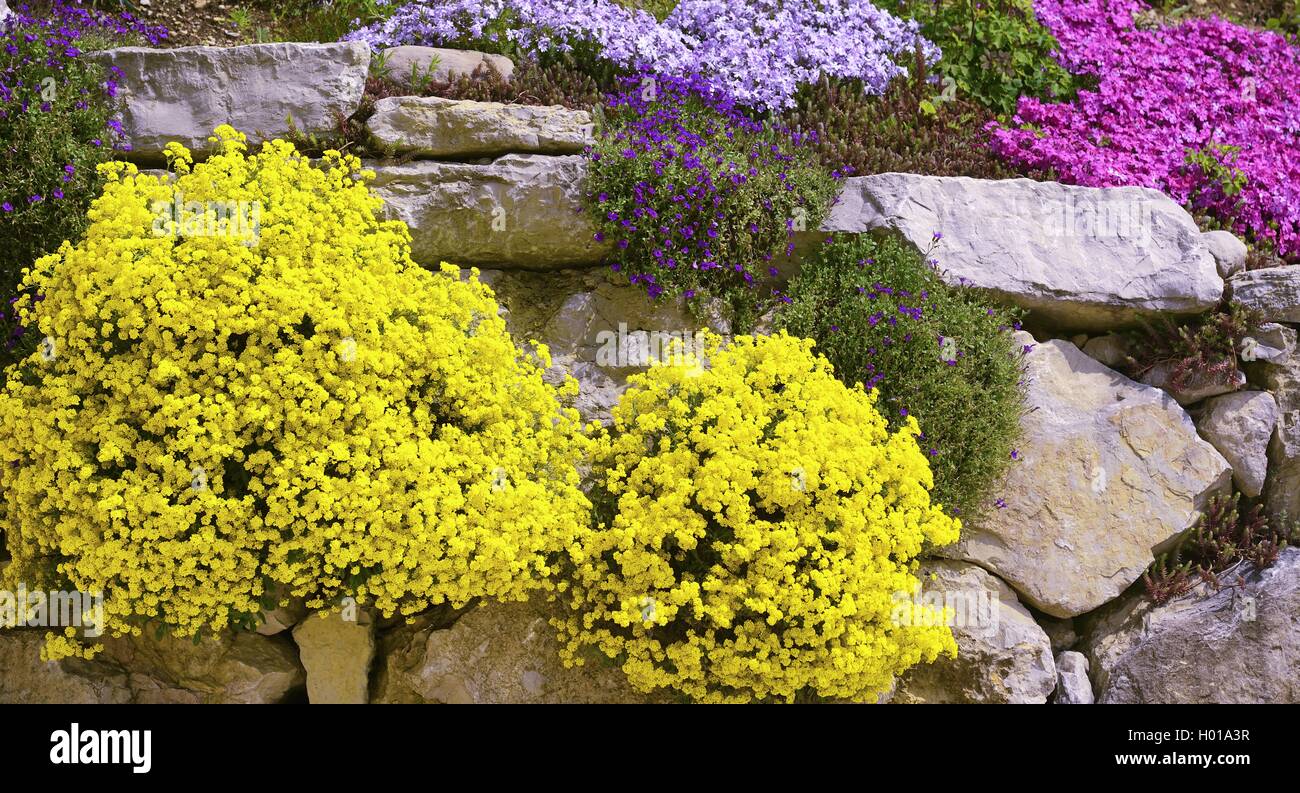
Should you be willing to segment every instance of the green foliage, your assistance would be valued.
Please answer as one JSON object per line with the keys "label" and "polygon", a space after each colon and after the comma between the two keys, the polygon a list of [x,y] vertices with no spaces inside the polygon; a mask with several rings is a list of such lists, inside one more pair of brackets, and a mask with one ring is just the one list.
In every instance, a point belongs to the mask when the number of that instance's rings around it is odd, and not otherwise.
{"label": "green foliage", "polygon": [[1013,178],[1017,175],[987,148],[984,129],[992,114],[975,103],[956,95],[953,83],[934,85],[928,80],[924,60],[918,57],[909,78],[895,80],[883,96],[867,96],[858,82],[824,81],[804,89],[796,99],[797,107],[786,116],[787,123],[800,132],[815,133],[817,140],[812,146],[827,168],[851,168],[851,175],[898,172],[981,178]]}
{"label": "green foliage", "polygon": [[361,25],[387,18],[391,13],[404,4],[403,0],[332,0],[328,2],[313,1],[285,3],[280,0],[254,0],[254,4],[269,15],[272,21],[271,32],[267,37],[282,41],[335,42],[358,25],[352,24],[359,19]]}
{"label": "green foliage", "polygon": [[1283,515],[1271,521],[1264,514],[1262,505],[1256,504],[1243,514],[1239,509],[1239,493],[1229,496],[1218,496],[1212,499],[1193,527],[1183,534],[1169,552],[1159,555],[1141,578],[1147,593],[1155,603],[1160,604],[1185,593],[1202,580],[1217,590],[1223,585],[1222,574],[1242,562],[1248,562],[1257,569],[1268,567],[1286,547],[1300,541],[1300,530]]}
{"label": "green foliage", "polygon": [[934,499],[968,519],[979,515],[1012,461],[1023,409],[1022,354],[1010,330],[1018,324],[1016,312],[985,307],[973,290],[945,285],[935,264],[898,237],[860,235],[830,242],[805,261],[790,290],[792,301],[778,317],[779,323],[792,333],[813,338],[844,383],[860,382],[879,391],[879,408],[895,428],[904,424],[906,414],[916,417],[924,434],[919,442],[929,456],[935,479]]}
{"label": "green foliage", "polygon": [[898,15],[915,19],[921,23],[924,35],[942,48],[943,56],[936,68],[940,74],[955,79],[959,97],[971,99],[999,114],[1013,113],[1020,95],[1067,98],[1078,88],[1077,80],[1051,57],[1057,46],[1056,39],[1037,21],[1031,0],[883,0],[877,5]]}
{"label": "green foliage", "polygon": [[1212,383],[1231,384],[1236,374],[1238,355],[1245,339],[1261,322],[1260,315],[1236,303],[1231,303],[1190,320],[1180,322],[1164,316],[1153,322],[1143,320],[1138,328],[1128,332],[1130,354],[1125,365],[1126,372],[1137,379],[1158,365],[1170,366],[1167,384],[1171,390],[1180,391]]}

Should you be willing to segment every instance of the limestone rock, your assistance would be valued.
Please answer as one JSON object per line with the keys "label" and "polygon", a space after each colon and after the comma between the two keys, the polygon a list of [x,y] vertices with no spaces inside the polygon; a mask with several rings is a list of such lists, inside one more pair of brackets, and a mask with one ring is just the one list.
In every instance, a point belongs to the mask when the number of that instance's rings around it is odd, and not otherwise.
{"label": "limestone rock", "polygon": [[427,267],[436,267],[443,261],[503,269],[551,269],[597,265],[610,249],[594,241],[595,228],[582,206],[587,162],[582,156],[509,155],[485,165],[417,161],[398,165],[370,165],[378,175],[371,188],[385,201],[388,218],[404,220],[412,231],[414,260]]}
{"label": "limestone rock", "polygon": [[943,236],[935,255],[949,280],[987,289],[997,297],[1035,312],[1041,320],[1072,330],[1105,330],[1157,313],[1194,314],[1214,307],[1225,289],[1207,244],[1189,213],[1161,193],[1147,188],[1088,188],[1027,180],[994,180],[887,173],[848,179],[822,230],[834,232],[860,232],[882,227],[896,230],[920,250],[930,249],[936,232]]}
{"label": "limestone rock", "polygon": [[1073,649],[1079,638],[1075,628],[1075,619],[1060,619],[1043,615],[1036,615],[1036,621],[1048,636],[1054,653],[1060,653],[1067,650]]}
{"label": "limestone rock", "polygon": [[[1232,473],[1226,460],[1197,434],[1189,416],[1164,392],[1135,382],[1093,360],[1068,342],[1053,341],[1035,345],[1025,359],[1029,411],[1022,422],[1024,436],[1018,445],[1021,461],[1013,466],[1002,489],[1007,508],[993,511],[978,525],[965,525],[961,541],[942,551],[944,555],[978,563],[1014,587],[1025,602],[1053,617],[1071,617],[1090,611],[1119,595],[1140,576],[1153,558],[1153,549],[1190,527],[1211,496],[1226,491]],[[1033,338],[1021,332],[1020,342],[1032,345]]]}
{"label": "limestone rock", "polygon": [[1300,322],[1300,269],[1284,266],[1252,270],[1234,275],[1229,282],[1232,299],[1249,308],[1260,312],[1267,321],[1283,323]]}
{"label": "limestone rock", "polygon": [[1233,370],[1230,376],[1221,379],[1206,377],[1194,372],[1176,389],[1173,384],[1173,365],[1161,361],[1139,376],[1142,383],[1164,390],[1172,396],[1182,405],[1190,405],[1212,396],[1232,393],[1246,384],[1246,376],[1239,370]]}
{"label": "limestone rock", "polygon": [[414,74],[421,78],[428,78],[434,81],[445,82],[457,76],[468,75],[472,76],[481,65],[494,69],[507,79],[512,77],[514,69],[513,61],[506,56],[491,54],[470,50],[461,50],[411,45],[405,45],[384,49],[381,54],[389,77],[399,83],[408,84]]}
{"label": "limestone rock", "polygon": [[141,637],[103,638],[104,651],[91,660],[67,659],[45,664],[38,659],[44,631],[0,631],[0,702],[137,703],[281,703],[304,685],[304,676],[292,644],[286,637],[269,638],[248,632],[205,639],[195,645],[190,639]]}
{"label": "limestone rock", "polygon": [[1300,548],[1287,548],[1270,568],[1257,572],[1248,565],[1224,578],[1231,584],[1216,592],[1203,585],[1159,607],[1152,604],[1142,592],[1133,592],[1095,615],[1086,649],[1099,703],[1300,703],[1300,600]]}
{"label": "limestone rock", "polygon": [[367,129],[379,143],[395,151],[433,158],[462,158],[495,157],[510,153],[577,154],[593,141],[591,116],[587,111],[567,109],[561,106],[540,106],[446,99],[438,97],[390,97],[378,100],[374,114],[367,122]]}
{"label": "limestone rock", "polygon": [[323,617],[315,615],[308,617],[293,629],[293,638],[299,649],[302,664],[306,671],[308,699],[311,704],[364,704],[368,701],[369,673],[375,653],[374,625],[369,619],[346,620],[338,612]]}
{"label": "limestone rock", "polygon": [[525,703],[633,703],[647,701],[651,698],[633,691],[619,668],[593,660],[578,668],[566,669],[558,656],[559,644],[544,607],[536,603],[486,603],[467,612],[449,628],[401,626],[382,637],[374,703],[520,704]]}
{"label": "limestone rock", "polygon": [[1056,684],[1056,673],[1049,639],[1008,586],[976,565],[941,560],[923,562],[919,575],[921,586],[919,601],[925,605],[931,597],[954,609],[952,629],[959,647],[957,659],[940,658],[932,663],[912,667],[900,677],[890,701],[896,703],[1044,703]]}
{"label": "limestone rock", "polygon": [[1227,279],[1235,274],[1245,270],[1248,250],[1244,242],[1231,232],[1223,230],[1215,230],[1202,233],[1203,238],[1216,263],[1217,271],[1222,278]]}
{"label": "limestone rock", "polygon": [[1208,400],[1197,422],[1201,435],[1221,453],[1232,467],[1234,480],[1242,493],[1250,497],[1257,497],[1263,492],[1268,466],[1268,446],[1278,419],[1278,409],[1274,397],[1266,391],[1247,391],[1215,397]]}
{"label": "limestone rock", "polygon": [[1082,348],[1083,352],[1109,368],[1116,369],[1124,365],[1127,357],[1130,353],[1130,345],[1128,339],[1120,334],[1107,334],[1089,339]]}
{"label": "limestone rock", "polygon": [[370,62],[370,48],[362,41],[324,44],[308,43],[255,44],[225,48],[197,46],[168,49],[126,47],[89,54],[99,64],[121,68],[120,95],[124,102],[121,121],[135,158],[158,161],[167,142],[178,141],[197,154],[211,153],[213,146],[206,141],[216,127],[227,123],[248,135],[250,145],[289,133],[288,117],[301,132],[322,134],[335,132],[339,116],[349,117],[359,109]]}
{"label": "limestone rock", "polygon": [[1054,704],[1094,704],[1095,699],[1088,673],[1088,658],[1079,652],[1069,651],[1060,654],[1056,660],[1058,679],[1054,700]]}

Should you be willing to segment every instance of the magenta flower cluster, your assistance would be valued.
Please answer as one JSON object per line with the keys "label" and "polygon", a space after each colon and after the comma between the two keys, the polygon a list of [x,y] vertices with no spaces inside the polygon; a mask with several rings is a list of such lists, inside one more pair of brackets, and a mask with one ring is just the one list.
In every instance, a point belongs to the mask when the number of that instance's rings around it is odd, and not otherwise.
{"label": "magenta flower cluster", "polygon": [[[1036,0],[1038,16],[1060,42],[1060,62],[1074,73],[1095,76],[1098,86],[1065,103],[1022,97],[1011,125],[991,124],[993,148],[1015,166],[1030,169],[1055,169],[1063,181],[1090,186],[1140,185],[1160,189],[1179,201],[1216,216],[1246,238],[1270,242],[1287,260],[1300,260],[1300,50],[1278,34],[1247,29],[1217,18],[1195,19],[1156,27],[1135,24],[1135,16],[1149,8],[1139,0]],[[1222,189],[1216,176],[1188,163],[1188,153],[1207,155],[1244,178],[1244,188]]]}
{"label": "magenta flower cluster", "polygon": [[746,106],[766,111],[790,107],[799,88],[825,78],[859,79],[867,93],[882,94],[894,78],[907,72],[904,66],[919,48],[932,63],[939,55],[938,48],[921,36],[917,22],[901,20],[863,0],[749,0],[743,3],[720,0],[682,0],[662,23],[645,11],[630,9],[609,0],[421,0],[402,7],[390,18],[356,30],[346,36],[380,48],[408,44],[502,48],[508,41],[525,53],[591,51],[624,71],[650,70],[663,75],[682,77],[702,74]]}

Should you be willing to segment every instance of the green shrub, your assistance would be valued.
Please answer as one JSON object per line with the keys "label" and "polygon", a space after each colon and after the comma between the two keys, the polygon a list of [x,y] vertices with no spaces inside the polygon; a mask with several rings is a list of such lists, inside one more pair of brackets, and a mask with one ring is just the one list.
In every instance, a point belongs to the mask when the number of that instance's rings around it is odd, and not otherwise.
{"label": "green shrub", "polygon": [[879,408],[895,428],[903,426],[909,416],[915,417],[924,433],[919,442],[928,455],[935,478],[934,500],[968,519],[979,514],[1012,461],[1023,407],[1021,352],[1010,330],[1019,323],[1013,311],[984,307],[973,290],[948,286],[931,260],[895,237],[850,236],[824,245],[803,263],[802,271],[790,286],[790,302],[778,317],[781,325],[792,333],[813,338],[845,384],[861,383],[880,390]]}
{"label": "green shrub", "polygon": [[1031,0],[883,0],[881,7],[898,15],[915,19],[921,23],[923,34],[942,49],[943,56],[936,68],[940,75],[954,79],[959,97],[973,99],[996,113],[1007,114],[1014,112],[1018,97],[1025,95],[1047,98],[1071,96],[1078,86],[1077,79],[1055,61],[1052,55],[1057,48],[1056,39],[1037,21]]}

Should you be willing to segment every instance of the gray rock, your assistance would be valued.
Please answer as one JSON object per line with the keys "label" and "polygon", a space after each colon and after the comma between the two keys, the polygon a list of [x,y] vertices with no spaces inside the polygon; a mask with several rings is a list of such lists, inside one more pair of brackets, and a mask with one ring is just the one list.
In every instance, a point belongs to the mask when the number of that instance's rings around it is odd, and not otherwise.
{"label": "gray rock", "polygon": [[388,77],[400,83],[409,84],[413,76],[445,82],[457,76],[472,75],[481,65],[494,69],[507,79],[512,77],[514,69],[513,61],[505,56],[472,51],[409,45],[383,49],[381,53]]}
{"label": "gray rock", "polygon": [[1201,435],[1219,451],[1232,467],[1234,480],[1239,490],[1248,497],[1257,497],[1263,492],[1268,466],[1268,446],[1278,420],[1278,408],[1274,398],[1269,392],[1247,391],[1210,398],[1196,423]]}
{"label": "gray rock", "polygon": [[302,664],[305,669],[309,703],[314,704],[365,704],[368,700],[369,672],[375,653],[374,624],[368,619],[347,620],[337,612],[324,617],[311,615],[293,629],[293,638],[299,649]]}
{"label": "gray rock", "polygon": [[13,13],[9,8],[7,4],[7,0],[0,0],[0,24],[4,23]]}
{"label": "gray rock", "polygon": [[1086,649],[1099,703],[1300,703],[1300,621],[1300,548],[1287,548],[1270,568],[1257,572],[1247,565],[1222,577],[1229,585],[1215,592],[1203,584],[1183,596],[1158,607],[1152,604],[1142,592],[1133,592],[1093,616]]}
{"label": "gray rock", "polygon": [[1291,323],[1300,322],[1300,268],[1284,266],[1246,271],[1233,276],[1228,282],[1232,299],[1246,307],[1260,312],[1266,321]]}
{"label": "gray rock", "polygon": [[1179,389],[1173,386],[1173,365],[1161,361],[1140,375],[1139,379],[1142,383],[1164,390],[1172,396],[1182,405],[1190,405],[1210,397],[1231,393],[1243,387],[1246,383],[1245,373],[1235,369],[1230,376],[1222,379],[1207,377],[1194,373],[1187,377]]}
{"label": "gray rock", "polygon": [[586,111],[570,110],[560,106],[541,106],[453,100],[436,97],[389,97],[377,101],[374,115],[367,122],[368,130],[380,144],[394,151],[436,158],[468,158],[518,153],[565,154],[579,153],[593,140],[591,115]]}
{"label": "gray rock", "polygon": [[[1057,340],[1036,345],[1026,357],[1027,405],[1019,456],[1001,489],[1007,507],[990,512],[980,523],[964,526],[962,540],[940,553],[980,564],[1015,588],[1024,602],[1053,617],[1070,617],[1086,613],[1115,598],[1134,582],[1153,560],[1152,550],[1191,526],[1209,498],[1227,490],[1232,472],[1226,460],[1197,434],[1189,415],[1164,392],[1135,382],[1091,359],[1069,343]],[[1020,333],[1020,343],[1032,343],[1032,337]]]}
{"label": "gray rock", "polygon": [[1053,652],[1058,653],[1068,650],[1073,649],[1079,638],[1075,629],[1074,620],[1069,618],[1063,619],[1042,615],[1036,615],[1036,620],[1049,638]]}
{"label": "gray rock", "polygon": [[228,123],[247,135],[250,145],[288,134],[290,116],[300,132],[326,134],[337,130],[338,118],[351,116],[360,106],[370,59],[369,46],[361,42],[325,44],[301,43],[256,44],[232,47],[185,47],[170,49],[127,47],[88,54],[101,64],[121,68],[120,95],[124,102],[122,124],[136,159],[158,160],[167,142],[180,142],[199,156],[213,151],[207,140],[217,126]]}
{"label": "gray rock", "polygon": [[566,668],[558,656],[559,644],[544,605],[537,603],[486,603],[467,612],[449,628],[409,625],[397,627],[382,638],[374,703],[450,703],[454,704],[527,703],[637,703],[653,699],[634,691],[621,670],[614,665],[592,660],[581,667]]}
{"label": "gray rock", "polygon": [[584,157],[535,155],[506,155],[487,165],[474,165],[421,161],[397,165],[368,164],[378,175],[371,187],[385,201],[387,217],[405,221],[412,231],[414,260],[425,266],[436,267],[443,261],[503,269],[552,269],[597,265],[612,248],[594,242],[595,229],[583,206],[586,165]]}
{"label": "gray rock", "polygon": [[1217,271],[1222,278],[1227,279],[1235,274],[1245,270],[1248,253],[1248,249],[1244,242],[1231,232],[1222,230],[1214,230],[1203,233],[1203,238],[1216,263]]}
{"label": "gray rock", "polygon": [[1094,704],[1095,699],[1088,673],[1088,660],[1082,653],[1071,651],[1060,653],[1056,660],[1058,679],[1054,700],[1054,704]]}
{"label": "gray rock", "polygon": [[1107,334],[1089,339],[1082,349],[1084,353],[1106,366],[1113,369],[1121,367],[1126,361],[1127,357],[1130,353],[1128,340],[1123,334]]}
{"label": "gray rock", "polygon": [[1249,376],[1249,364],[1256,362],[1271,363],[1279,362],[1294,353],[1296,349],[1297,336],[1295,330],[1284,325],[1271,323],[1262,323],[1243,341],[1239,352],[1241,360],[1246,364]]}
{"label": "gray rock", "polygon": [[947,605],[955,610],[951,627],[958,644],[957,659],[941,658],[932,663],[912,667],[899,678],[890,701],[898,704],[923,703],[1044,703],[1057,682],[1049,639],[1007,585],[975,565],[939,560],[923,562],[919,575],[922,590],[914,596],[921,604],[931,603]]}
{"label": "gray rock", "polygon": [[929,249],[936,232],[944,236],[935,254],[948,280],[987,289],[995,296],[1038,313],[1042,320],[1070,330],[1109,330],[1148,314],[1195,314],[1211,308],[1221,300],[1224,286],[1206,243],[1190,215],[1163,194],[1146,188],[1086,188],[1026,180],[984,180],[889,173],[848,179],[822,230],[860,232],[881,227],[895,229],[920,250]]}
{"label": "gray rock", "polygon": [[1268,446],[1269,470],[1264,489],[1265,502],[1268,514],[1279,519],[1284,516],[1293,521],[1300,516],[1300,410],[1292,410],[1279,413],[1277,424]]}

